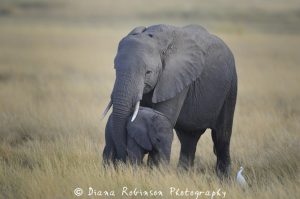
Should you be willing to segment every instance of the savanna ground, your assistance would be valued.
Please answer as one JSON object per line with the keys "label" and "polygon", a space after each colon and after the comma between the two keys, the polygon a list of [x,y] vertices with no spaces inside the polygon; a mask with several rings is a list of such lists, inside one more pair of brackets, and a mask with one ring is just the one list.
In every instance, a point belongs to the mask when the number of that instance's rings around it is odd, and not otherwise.
{"label": "savanna ground", "polygon": [[[240,1],[236,0],[200,1],[107,1],[17,0],[1,0],[0,5],[0,198],[30,198],[77,198],[72,191],[77,187],[83,187],[85,194],[78,198],[100,198],[87,196],[88,186],[100,190],[115,190],[118,199],[123,186],[147,190],[162,190],[165,198],[170,198],[169,187],[201,191],[221,189],[226,192],[226,198],[300,198],[300,192],[300,149],[300,91],[299,87],[300,71],[300,2],[295,0],[281,1]],[[197,149],[195,169],[187,173],[175,171],[180,147],[176,135],[173,143],[171,164],[168,168],[154,169],[141,168],[137,169],[122,167],[118,172],[111,168],[104,169],[101,165],[101,155],[104,144],[104,129],[107,118],[100,120],[101,113],[109,99],[114,80],[113,60],[119,40],[135,26],[156,24],[167,23],[177,25],[184,25],[192,23],[202,24],[210,31],[221,37],[231,48],[235,56],[239,80],[239,91],[231,147],[233,180],[222,184],[217,178],[214,171],[215,162],[209,130],[202,136]],[[234,178],[239,166],[244,166],[246,179],[251,186],[244,191],[236,185]],[[203,195],[198,198],[211,198]],[[174,197],[176,198],[196,198],[192,197]]]}

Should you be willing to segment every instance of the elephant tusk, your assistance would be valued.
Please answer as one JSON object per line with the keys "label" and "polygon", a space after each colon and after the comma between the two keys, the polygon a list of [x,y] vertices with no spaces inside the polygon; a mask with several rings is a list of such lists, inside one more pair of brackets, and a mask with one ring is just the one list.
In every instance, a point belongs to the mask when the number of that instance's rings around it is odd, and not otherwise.
{"label": "elephant tusk", "polygon": [[104,118],[111,107],[112,105],[112,100],[110,100],[107,106],[103,112],[102,115],[101,119],[103,119]]}
{"label": "elephant tusk", "polygon": [[135,108],[131,121],[132,123],[134,121],[138,113],[140,104],[140,101],[138,101],[135,106]]}

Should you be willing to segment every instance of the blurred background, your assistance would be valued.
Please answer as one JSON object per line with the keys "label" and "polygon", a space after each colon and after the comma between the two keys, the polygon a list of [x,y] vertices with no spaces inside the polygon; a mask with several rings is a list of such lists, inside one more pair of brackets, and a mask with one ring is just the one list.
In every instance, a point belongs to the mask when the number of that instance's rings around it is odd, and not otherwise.
{"label": "blurred background", "polygon": [[[104,130],[107,117],[101,121],[101,114],[108,101],[114,82],[113,60],[116,53],[118,42],[135,27],[164,23],[179,26],[191,24],[199,24],[220,37],[229,45],[235,56],[239,82],[238,98],[231,149],[234,172],[241,164],[245,167],[250,180],[256,179],[258,191],[248,197],[273,197],[272,192],[277,190],[284,183],[290,186],[277,194],[278,199],[288,195],[292,199],[298,192],[296,186],[299,180],[300,102],[299,82],[300,74],[300,5],[299,0],[185,0],[163,0],[159,1],[135,0],[0,0],[0,197],[11,198],[35,198],[55,196],[57,190],[64,196],[72,196],[71,190],[77,183],[104,183],[90,174],[99,172],[104,139]],[[212,150],[212,144],[209,132],[202,137],[198,147],[195,167],[203,172],[213,172],[215,160]],[[175,135],[172,156],[172,167],[176,167],[180,146]],[[116,177],[112,181],[108,179],[108,187],[120,186],[120,178]],[[266,184],[270,181],[275,182],[271,188]],[[236,198],[243,196],[236,193]],[[134,182],[124,180],[129,184]],[[38,184],[40,188],[33,189]]]}

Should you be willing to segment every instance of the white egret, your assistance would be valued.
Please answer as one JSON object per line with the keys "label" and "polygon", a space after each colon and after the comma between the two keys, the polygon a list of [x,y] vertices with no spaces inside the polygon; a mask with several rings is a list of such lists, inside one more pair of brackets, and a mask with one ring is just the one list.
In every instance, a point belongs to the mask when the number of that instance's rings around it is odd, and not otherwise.
{"label": "white egret", "polygon": [[244,188],[248,187],[248,185],[243,175],[242,174],[244,168],[241,166],[239,171],[237,173],[237,177],[236,175],[237,182],[240,186]]}

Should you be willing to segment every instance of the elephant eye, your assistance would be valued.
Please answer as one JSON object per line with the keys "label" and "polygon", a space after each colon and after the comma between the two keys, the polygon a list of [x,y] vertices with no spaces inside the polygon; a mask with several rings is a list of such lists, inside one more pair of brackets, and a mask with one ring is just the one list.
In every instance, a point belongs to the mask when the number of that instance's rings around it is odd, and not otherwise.
{"label": "elephant eye", "polygon": [[146,74],[148,75],[152,73],[152,71],[147,71]]}

